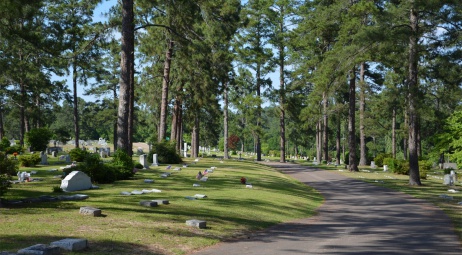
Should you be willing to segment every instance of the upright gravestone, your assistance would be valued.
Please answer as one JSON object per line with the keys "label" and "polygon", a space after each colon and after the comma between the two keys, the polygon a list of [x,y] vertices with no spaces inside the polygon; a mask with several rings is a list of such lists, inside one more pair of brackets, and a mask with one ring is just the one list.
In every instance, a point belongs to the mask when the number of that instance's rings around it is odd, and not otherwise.
{"label": "upright gravestone", "polygon": [[71,161],[70,155],[66,155],[65,157],[65,161],[66,163],[70,163]]}
{"label": "upright gravestone", "polygon": [[141,155],[140,156],[140,163],[143,167],[143,169],[149,169],[149,166],[147,160],[147,155],[145,154]]}
{"label": "upright gravestone", "polygon": [[376,166],[374,161],[371,161],[371,167],[372,169],[376,169]]}
{"label": "upright gravestone", "polygon": [[47,158],[47,154],[43,152],[41,152],[41,163],[39,164],[44,165],[48,165]]}
{"label": "upright gravestone", "polygon": [[152,159],[153,162],[151,166],[158,166],[158,163],[157,154],[153,154],[153,161]]}
{"label": "upright gravestone", "polygon": [[108,146],[106,149],[106,153],[107,157],[110,157],[111,153],[110,155],[110,149]]}
{"label": "upright gravestone", "polygon": [[53,150],[55,151],[52,151],[51,153],[53,157],[57,157],[57,151]]}
{"label": "upright gravestone", "polygon": [[65,177],[62,181],[61,184],[61,188],[65,191],[74,191],[91,189],[92,187],[91,178],[87,175],[84,173],[80,171],[73,171]]}
{"label": "upright gravestone", "polygon": [[187,158],[187,143],[184,143],[184,150],[183,148],[184,153],[184,157]]}

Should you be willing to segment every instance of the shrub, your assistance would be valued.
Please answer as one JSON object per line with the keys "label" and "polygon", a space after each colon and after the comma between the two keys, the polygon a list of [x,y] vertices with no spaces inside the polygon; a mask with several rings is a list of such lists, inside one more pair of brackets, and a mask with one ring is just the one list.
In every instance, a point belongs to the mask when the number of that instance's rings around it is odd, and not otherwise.
{"label": "shrub", "polygon": [[1,203],[1,197],[6,193],[8,189],[11,185],[10,180],[11,180],[11,176],[7,174],[0,174],[0,205]]}
{"label": "shrub", "polygon": [[54,186],[53,188],[52,186],[52,191],[55,193],[63,193],[64,192],[62,188],[59,186]]}
{"label": "shrub", "polygon": [[[133,169],[135,165],[131,156],[130,156],[125,152],[119,149],[114,153],[112,164],[109,165],[113,167],[113,169],[117,175],[117,179],[120,180],[125,180],[131,178],[134,174]],[[140,169],[144,168],[142,167],[142,165]]]}
{"label": "shrub", "polygon": [[16,174],[18,170],[18,166],[17,161],[7,158],[5,154],[1,152],[0,153],[0,174],[3,174],[11,176],[16,175]]}
{"label": "shrub", "polygon": [[423,179],[427,179],[427,174],[432,168],[432,162],[423,160],[421,161],[419,161],[419,170],[420,178]]}
{"label": "shrub", "polygon": [[374,162],[377,166],[382,167],[384,164],[384,159],[387,158],[392,158],[392,155],[390,154],[385,153],[381,153],[379,154],[374,158]]}
{"label": "shrub", "polygon": [[21,166],[28,167],[34,166],[38,164],[41,160],[39,154],[30,154],[28,155],[23,155],[19,156],[19,161],[21,165]]}
{"label": "shrub", "polygon": [[5,151],[9,146],[10,148],[10,141],[5,137],[3,137],[0,142],[0,151]]}
{"label": "shrub", "polygon": [[400,160],[395,160],[397,161],[394,168],[393,172],[397,174],[405,175],[409,175],[409,167],[410,169],[409,163],[408,161]]}
{"label": "shrub", "polygon": [[28,132],[25,135],[25,139],[26,143],[30,146],[33,151],[42,151],[46,150],[48,143],[52,136],[52,133],[46,128],[35,128],[37,129],[32,129]]}
{"label": "shrub", "polygon": [[165,164],[177,164],[182,162],[180,155],[177,153],[175,144],[164,141],[159,143],[154,143],[151,150],[148,155],[148,162],[152,163],[152,160],[153,154],[157,154],[159,162]]}
{"label": "shrub", "polygon": [[276,150],[270,150],[269,153],[270,156],[279,157],[280,157],[280,151]]}
{"label": "shrub", "polygon": [[5,150],[5,153],[8,154],[13,154],[14,152],[19,153],[25,152],[24,151],[23,147],[20,146],[22,145],[14,145],[9,147],[8,146]]}
{"label": "shrub", "polygon": [[73,148],[69,153],[70,157],[72,161],[83,162],[88,155],[90,153],[86,151],[79,148]]}

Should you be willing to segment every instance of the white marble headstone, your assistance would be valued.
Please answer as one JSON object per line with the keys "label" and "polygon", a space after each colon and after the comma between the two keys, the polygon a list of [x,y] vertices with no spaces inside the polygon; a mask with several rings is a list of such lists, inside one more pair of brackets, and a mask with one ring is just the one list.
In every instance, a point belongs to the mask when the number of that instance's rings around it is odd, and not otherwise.
{"label": "white marble headstone", "polygon": [[62,180],[61,185],[60,187],[65,191],[74,191],[91,189],[92,187],[91,178],[86,174],[80,171],[73,171],[65,177],[66,178]]}

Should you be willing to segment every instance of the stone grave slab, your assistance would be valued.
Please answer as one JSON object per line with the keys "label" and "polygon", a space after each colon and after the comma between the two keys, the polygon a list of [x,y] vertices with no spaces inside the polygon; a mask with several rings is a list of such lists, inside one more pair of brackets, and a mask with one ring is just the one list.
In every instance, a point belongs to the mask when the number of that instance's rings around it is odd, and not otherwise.
{"label": "stone grave slab", "polygon": [[193,187],[200,187],[202,185],[195,183],[194,182]]}
{"label": "stone grave slab", "polygon": [[201,178],[200,181],[206,182],[208,179],[209,178],[205,176]]}
{"label": "stone grave slab", "polygon": [[132,194],[131,192],[124,191],[119,194],[124,195],[128,196]]}
{"label": "stone grave slab", "polygon": [[202,220],[192,219],[186,221],[186,225],[199,228],[202,229],[206,228],[206,221]]}
{"label": "stone grave slab", "polygon": [[153,200],[150,201],[157,202],[157,204],[169,204],[169,200],[157,199]]}
{"label": "stone grave slab", "polygon": [[140,163],[143,167],[143,169],[149,169],[149,167],[147,159],[147,155],[145,154],[142,155],[141,154],[139,158],[140,162]]}
{"label": "stone grave slab", "polygon": [[86,215],[90,215],[96,217],[103,215],[101,209],[86,206],[84,207],[80,207],[80,214]]}
{"label": "stone grave slab", "polygon": [[61,188],[65,191],[74,191],[91,189],[92,187],[91,178],[87,175],[84,173],[80,171],[73,171],[65,177],[62,181],[61,184]]}
{"label": "stone grave slab", "polygon": [[186,196],[185,198],[189,200],[195,200],[198,198],[190,196]]}
{"label": "stone grave slab", "polygon": [[138,203],[142,206],[150,207],[154,207],[158,206],[158,203],[154,201],[150,201],[146,200],[145,201],[141,201]]}
{"label": "stone grave slab", "polygon": [[145,178],[144,183],[154,183],[154,180],[150,179],[146,179]]}
{"label": "stone grave slab", "polygon": [[176,167],[172,170],[177,171],[181,171],[181,168],[177,167]]}
{"label": "stone grave slab", "polygon": [[30,255],[56,255],[60,254],[60,252],[59,247],[55,246],[50,246],[43,244],[37,244],[20,250],[16,253],[19,255],[27,254]]}
{"label": "stone grave slab", "polygon": [[88,247],[88,243],[86,239],[80,239],[70,238],[66,238],[68,239],[64,239],[50,243],[50,245],[59,247],[60,248],[67,251],[78,251],[86,249]]}
{"label": "stone grave slab", "polygon": [[157,154],[153,154],[153,164],[152,162],[151,166],[158,166],[159,164],[158,163]]}
{"label": "stone grave slab", "polygon": [[207,196],[203,194],[195,194],[194,197],[199,198],[207,198]]}
{"label": "stone grave slab", "polygon": [[135,190],[130,193],[134,195],[139,195],[144,194],[144,192],[139,190]]}

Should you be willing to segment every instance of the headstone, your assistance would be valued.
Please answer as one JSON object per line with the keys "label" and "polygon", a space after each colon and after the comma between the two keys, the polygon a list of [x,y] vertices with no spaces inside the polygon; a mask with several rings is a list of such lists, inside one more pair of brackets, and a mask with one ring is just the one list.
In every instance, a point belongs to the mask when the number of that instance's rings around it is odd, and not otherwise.
{"label": "headstone", "polygon": [[110,152],[110,148],[108,146],[106,149],[106,154],[109,158],[111,154]]}
{"label": "headstone", "polygon": [[95,217],[101,216],[102,215],[101,213],[102,211],[100,209],[86,206],[87,207],[80,207],[80,214],[87,215],[91,215]]}
{"label": "headstone", "polygon": [[56,151],[52,151],[51,154],[53,157],[57,157],[57,152]]}
{"label": "headstone", "polygon": [[141,155],[140,156],[140,163],[143,167],[143,169],[149,169],[149,166],[147,160],[147,155],[145,154]]}
{"label": "headstone", "polygon": [[30,255],[55,255],[60,254],[60,248],[56,246],[50,246],[43,244],[37,244],[20,250],[16,253],[19,255],[27,254]]}
{"label": "headstone", "polygon": [[70,238],[66,238],[68,239],[64,239],[50,243],[50,245],[59,247],[60,248],[64,250],[71,251],[78,251],[86,249],[88,247],[88,243],[86,239],[80,239]]}
{"label": "headstone", "polygon": [[184,150],[184,157],[187,158],[187,149],[188,151],[187,143],[184,143],[183,152]]}
{"label": "headstone", "polygon": [[443,169],[453,169],[457,170],[458,168],[457,164],[455,163],[443,163]]}
{"label": "headstone", "polygon": [[142,206],[150,207],[154,207],[158,206],[158,203],[154,201],[141,201],[138,203]]}
{"label": "headstone", "polygon": [[41,163],[39,164],[44,165],[48,165],[47,156],[47,154],[42,152],[41,153]]}
{"label": "headstone", "polygon": [[92,187],[91,178],[87,175],[84,173],[80,171],[73,171],[64,178],[61,183],[61,188],[65,191],[74,191],[91,189]]}
{"label": "headstone", "polygon": [[388,166],[387,165],[383,165],[383,171],[386,171],[384,172],[388,171]]}
{"label": "headstone", "polygon": [[453,176],[449,174],[445,174],[443,178],[443,184],[446,185],[450,185],[450,186],[454,185],[454,180]]}
{"label": "headstone", "polygon": [[169,200],[158,199],[156,200],[152,200],[150,201],[157,202],[157,204],[169,204]]}
{"label": "headstone", "polygon": [[202,194],[195,194],[194,197],[199,198],[207,198],[207,196]]}
{"label": "headstone", "polygon": [[190,220],[188,220],[186,221],[186,225],[196,227],[202,229],[206,228],[206,221],[194,219]]}
{"label": "headstone", "polygon": [[371,161],[371,167],[372,169],[376,169],[376,166],[374,161]]}
{"label": "headstone", "polygon": [[153,154],[153,159],[152,160],[153,162],[151,166],[158,166],[158,163],[157,154]]}
{"label": "headstone", "polygon": [[99,152],[100,152],[100,157],[102,158],[106,158],[107,157],[107,153],[106,152],[102,147]]}
{"label": "headstone", "polygon": [[70,155],[66,155],[65,157],[65,161],[66,163],[70,163],[71,161]]}
{"label": "headstone", "polygon": [[146,179],[145,178],[144,183],[154,183],[154,180],[150,179]]}

